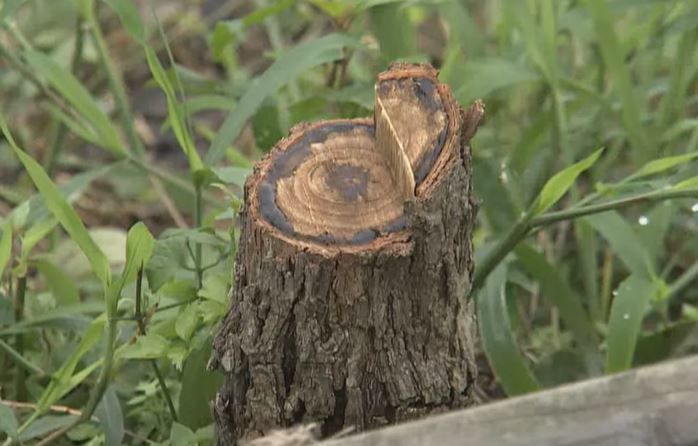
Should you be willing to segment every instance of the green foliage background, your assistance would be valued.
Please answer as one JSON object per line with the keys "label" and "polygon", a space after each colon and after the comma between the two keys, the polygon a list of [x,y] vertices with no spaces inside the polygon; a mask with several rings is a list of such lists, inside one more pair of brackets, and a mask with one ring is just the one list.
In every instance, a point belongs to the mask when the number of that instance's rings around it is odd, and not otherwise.
{"label": "green foliage background", "polygon": [[[464,106],[479,97],[487,104],[487,121],[473,141],[475,187],[482,204],[475,238],[477,267],[471,297],[476,299],[482,350],[505,394],[515,395],[687,354],[697,351],[698,294],[694,285],[698,270],[698,3],[690,0],[269,0],[214,2],[214,13],[204,13],[203,2],[135,2],[131,0],[2,0],[0,6],[0,229],[0,432],[11,442],[80,444],[210,444],[214,434],[207,406],[222,378],[206,371],[212,335],[227,310],[237,231],[231,223],[240,205],[241,188],[253,162],[299,121],[371,115],[374,76],[394,60],[431,62]],[[152,139],[140,128],[145,113],[136,107],[139,69],[149,88],[161,91],[167,113]],[[160,209],[157,216],[124,221],[119,202]],[[115,200],[100,220],[88,197],[102,185]],[[157,139],[170,135],[179,155],[158,156]],[[206,49],[200,59],[181,56],[191,40]]]}

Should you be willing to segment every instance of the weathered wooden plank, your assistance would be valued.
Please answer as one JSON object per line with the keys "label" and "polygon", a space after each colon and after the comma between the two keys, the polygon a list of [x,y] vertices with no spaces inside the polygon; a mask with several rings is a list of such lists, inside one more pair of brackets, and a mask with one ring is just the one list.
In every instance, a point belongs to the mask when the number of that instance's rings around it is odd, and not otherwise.
{"label": "weathered wooden plank", "polygon": [[322,446],[345,446],[490,445],[495,446],[556,445],[651,446],[698,445],[698,356],[635,370],[612,376],[595,379],[471,409],[461,410],[345,438],[324,442]]}

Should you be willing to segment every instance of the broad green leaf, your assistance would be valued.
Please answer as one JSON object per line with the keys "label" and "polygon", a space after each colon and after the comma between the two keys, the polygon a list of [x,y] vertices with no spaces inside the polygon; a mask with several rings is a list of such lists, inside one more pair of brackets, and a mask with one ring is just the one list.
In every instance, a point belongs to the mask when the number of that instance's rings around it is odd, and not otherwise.
{"label": "broad green leaf", "polygon": [[535,72],[522,64],[513,62],[509,60],[500,58],[486,58],[488,59],[473,60],[468,62],[464,68],[464,78],[462,82],[455,90],[455,96],[462,103],[468,103],[477,98],[487,96],[500,89],[520,84],[526,82],[533,82],[538,81],[542,78]]}
{"label": "broad green leaf", "polygon": [[167,359],[169,359],[177,371],[182,371],[183,364],[190,352],[190,349],[185,342],[179,339],[173,339],[168,348],[166,355]]}
{"label": "broad green leaf", "polygon": [[547,181],[535,202],[531,211],[532,216],[540,215],[556,203],[568,190],[572,186],[579,175],[583,172],[591,167],[598,159],[603,151],[603,149],[599,149],[584,159],[560,171]]}
{"label": "broad green leaf", "polygon": [[330,34],[320,38],[300,44],[280,56],[249,88],[240,100],[235,110],[228,114],[211,144],[206,155],[205,160],[207,165],[213,165],[223,157],[227,149],[238,136],[248,118],[252,116],[262,104],[266,98],[275,94],[278,89],[312,67],[339,59],[344,56],[342,49],[346,47],[357,47],[360,43],[350,36],[341,34]]}
{"label": "broad green leaf", "polygon": [[190,252],[187,248],[187,244],[191,245],[195,243],[212,247],[218,250],[229,248],[229,242],[217,237],[208,230],[204,229],[190,229],[182,230],[176,229],[165,231],[156,242],[152,258],[145,269],[151,291],[156,291],[166,283],[172,281],[182,281],[194,283],[195,275],[192,269],[193,265]]}
{"label": "broad green leaf", "polygon": [[131,37],[139,43],[145,43],[145,38],[146,38],[144,25],[141,19],[140,14],[133,0],[104,0],[118,14],[122,24]]}
{"label": "broad green leaf", "polygon": [[252,170],[248,168],[229,166],[214,168],[212,170],[215,174],[221,181],[225,183],[234,184],[238,186],[243,186],[247,177],[251,174]]}
{"label": "broad green leaf", "polygon": [[410,21],[406,11],[401,4],[396,3],[374,6],[369,11],[372,26],[371,28],[380,46],[380,53],[382,60],[386,63],[396,60],[405,59],[415,55],[417,52],[417,48],[415,39],[416,31]]}
{"label": "broad green leaf", "polygon": [[152,258],[146,267],[145,271],[148,278],[148,284],[152,292],[159,290],[162,286],[171,281],[180,281],[194,283],[196,279],[194,272],[189,269],[188,260],[190,256],[186,246],[186,238],[168,238],[166,239],[160,239],[156,241]]}
{"label": "broad green leaf", "polygon": [[515,249],[522,268],[534,277],[541,288],[542,294],[557,308],[564,323],[574,334],[576,342],[589,350],[595,349],[597,342],[597,337],[588,314],[582,305],[580,298],[554,267],[547,260],[544,255],[525,244],[521,244]]}
{"label": "broad green leaf", "polygon": [[209,274],[204,277],[202,289],[197,294],[204,299],[214,301],[224,305],[228,305],[228,297],[230,285],[229,280],[224,276],[216,274]]}
{"label": "broad green leaf", "polygon": [[19,436],[20,441],[26,442],[32,439],[45,436],[50,433],[58,430],[74,422],[77,417],[76,415],[67,415],[63,416],[47,415],[33,421]]}
{"label": "broad green leaf", "polygon": [[172,424],[169,442],[170,446],[189,446],[197,444],[196,437],[195,433],[187,427],[177,422],[172,423]]}
{"label": "broad green leaf", "polygon": [[152,235],[144,223],[140,222],[130,228],[127,236],[126,257],[126,261],[124,273],[122,277],[125,285],[135,280],[137,271],[143,267],[149,260],[153,252],[155,242]]}
{"label": "broad green leaf", "polygon": [[0,126],[13,151],[25,168],[36,187],[44,198],[46,205],[70,236],[78,245],[89,260],[95,274],[106,288],[111,283],[111,273],[107,259],[99,247],[90,236],[80,218],[48,176],[39,164],[16,145],[2,115],[0,115]]}
{"label": "broad green leaf", "polygon": [[12,223],[9,218],[4,224],[2,228],[2,233],[0,236],[0,282],[4,272],[11,258],[12,252],[12,240],[13,236]]}
{"label": "broad green leaf", "polygon": [[195,432],[196,438],[200,445],[211,444],[215,442],[215,427],[213,423],[211,423],[199,429]]}
{"label": "broad green leaf", "polygon": [[639,366],[653,364],[672,357],[691,334],[696,332],[696,322],[691,320],[682,320],[675,323],[670,323],[668,326],[660,328],[659,330],[646,333],[640,333],[633,358],[633,366]]}
{"label": "broad green leaf", "polygon": [[100,108],[91,95],[77,78],[53,59],[38,51],[29,50],[23,55],[31,67],[48,81],[50,85],[58,91],[81,115],[84,119],[92,125],[102,141],[102,147],[121,157],[127,153],[121,143],[117,132],[108,116]]}
{"label": "broad green leaf", "polygon": [[689,153],[684,155],[672,156],[653,160],[645,164],[628,178],[628,180],[633,180],[652,175],[668,170],[676,166],[689,162],[698,157],[698,153]]}
{"label": "broad green leaf", "polygon": [[202,170],[204,166],[195,147],[192,137],[186,125],[185,117],[181,106],[178,102],[175,90],[159,60],[154,50],[148,46],[144,46],[147,60],[153,77],[165,94],[167,101],[169,119],[178,142],[188,159],[190,169],[192,173]]}
{"label": "broad green leaf", "polygon": [[280,115],[279,110],[276,105],[271,100],[267,103],[260,107],[250,120],[257,147],[261,150],[265,152],[269,151],[276,143],[284,137],[286,132],[281,128],[280,121]]}
{"label": "broad green leaf", "polygon": [[477,302],[477,310],[480,334],[484,350],[495,374],[501,383],[506,393],[511,396],[523,394],[535,391],[540,387],[520,352],[513,334],[506,301],[506,285],[507,269],[505,264],[500,264],[489,276],[483,288],[479,294]]}
{"label": "broad green leaf", "polygon": [[189,341],[198,324],[198,316],[195,305],[191,304],[185,306],[180,312],[177,317],[175,328],[177,335],[184,341]]}
{"label": "broad green leaf", "polygon": [[644,315],[649,308],[650,302],[657,291],[655,282],[641,275],[633,274],[620,284],[611,307],[607,335],[606,373],[614,373],[629,369],[632,365],[633,358]]}
{"label": "broad green leaf", "polygon": [[18,422],[13,410],[1,401],[0,402],[0,433],[5,433],[8,437],[13,439],[17,439],[18,433]]}
{"label": "broad green leaf", "polygon": [[190,350],[185,342],[178,339],[174,339],[170,344],[167,353],[167,357],[178,371],[182,371],[183,364],[190,352]]}
{"label": "broad green leaf", "polygon": [[139,222],[130,229],[127,236],[126,251],[126,259],[123,272],[118,281],[111,287],[107,296],[108,311],[110,315],[115,314],[118,306],[118,301],[124,287],[136,279],[137,272],[144,267],[152,255],[155,243],[151,234],[143,223]]}
{"label": "broad green leaf", "polygon": [[184,364],[181,377],[182,386],[179,399],[179,421],[194,431],[211,423],[211,416],[209,408],[210,401],[214,399],[216,393],[222,383],[222,376],[217,373],[209,372],[206,367],[210,355],[211,349],[208,343],[190,353]]}
{"label": "broad green leaf", "polygon": [[120,353],[121,358],[126,359],[157,359],[166,355],[170,343],[167,339],[160,335],[153,333],[149,333],[145,335],[139,336],[136,340],[136,342],[125,347]]}
{"label": "broad green leaf", "polygon": [[95,414],[99,420],[100,426],[105,435],[105,446],[121,446],[125,434],[123,414],[119,400],[113,385],[112,384],[105,392],[95,412]]}
{"label": "broad green leaf", "polygon": [[605,238],[612,247],[615,253],[632,273],[638,276],[650,278],[655,276],[654,267],[652,260],[643,242],[638,236],[631,226],[615,211],[610,211],[586,217],[586,219],[592,226],[598,232]]}
{"label": "broad green leaf", "polygon": [[607,0],[584,0],[583,4],[590,13],[595,27],[597,40],[604,61],[612,78],[614,88],[622,104],[621,114],[627,137],[638,152],[646,159],[654,155],[656,149],[652,141],[651,132],[647,132],[643,126],[641,114],[643,109],[642,103],[637,99],[643,97],[636,90],[620,40],[614,29],[613,15],[609,9]]}

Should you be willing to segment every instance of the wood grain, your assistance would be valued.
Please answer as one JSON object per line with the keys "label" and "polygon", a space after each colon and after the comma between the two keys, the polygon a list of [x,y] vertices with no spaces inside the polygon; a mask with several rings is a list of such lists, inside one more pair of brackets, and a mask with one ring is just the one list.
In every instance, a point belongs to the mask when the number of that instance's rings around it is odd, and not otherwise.
{"label": "wood grain", "polygon": [[416,446],[429,445],[452,446],[484,445],[493,446],[563,445],[634,446],[686,446],[698,444],[698,356],[635,370],[621,374],[587,381],[467,410],[461,410],[333,441],[322,442],[322,446]]}

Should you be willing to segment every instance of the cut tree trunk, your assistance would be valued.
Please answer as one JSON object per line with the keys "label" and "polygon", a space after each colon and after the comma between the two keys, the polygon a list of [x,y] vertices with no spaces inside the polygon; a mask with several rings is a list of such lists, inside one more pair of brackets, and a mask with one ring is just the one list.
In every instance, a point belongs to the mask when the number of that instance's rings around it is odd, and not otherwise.
{"label": "cut tree trunk", "polygon": [[336,120],[296,126],[257,166],[245,185],[245,204],[240,216],[241,230],[230,309],[216,338],[210,368],[223,372],[226,379],[213,404],[219,445],[227,445],[301,422],[317,421],[326,436],[348,427],[361,430],[468,405],[476,373],[474,355],[475,327],[472,304],[468,297],[473,266],[471,236],[477,206],[472,195],[470,141],[483,117],[484,107],[479,100],[464,112],[453,98],[449,88],[439,83],[434,69],[427,65],[395,64],[377,78],[374,119]]}

